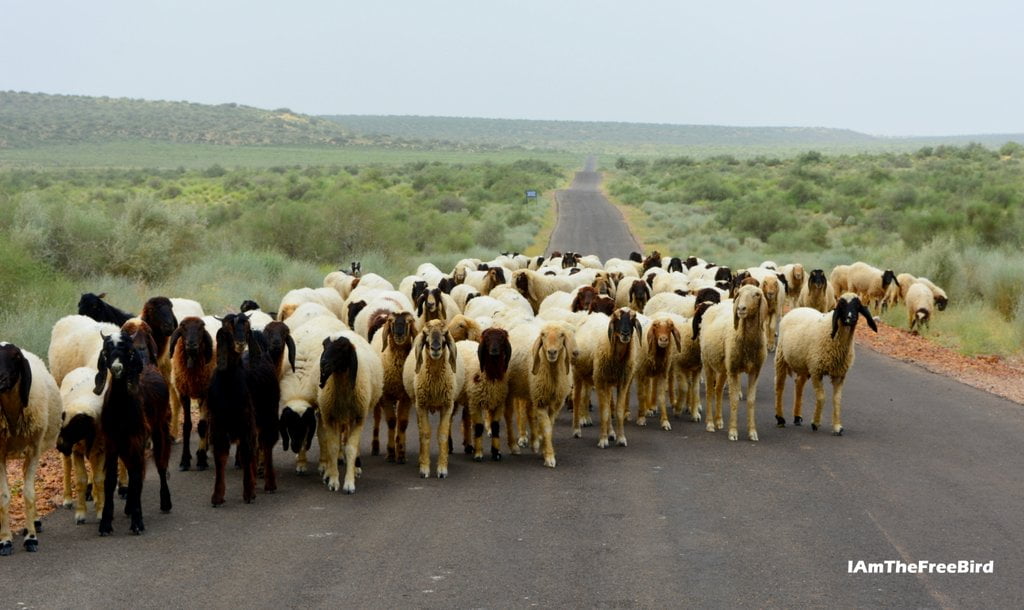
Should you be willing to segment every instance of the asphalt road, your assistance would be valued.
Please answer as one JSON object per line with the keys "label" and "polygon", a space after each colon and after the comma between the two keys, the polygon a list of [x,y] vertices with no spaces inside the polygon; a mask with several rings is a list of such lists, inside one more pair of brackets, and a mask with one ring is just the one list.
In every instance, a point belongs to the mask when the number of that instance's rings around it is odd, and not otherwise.
{"label": "asphalt road", "polygon": [[[140,537],[129,535],[127,518],[117,512],[114,537],[98,538],[96,520],[75,527],[71,511],[59,510],[46,517],[38,554],[24,553],[17,536],[14,556],[0,559],[1,607],[419,607],[933,607],[1024,608],[1024,419],[1021,406],[861,348],[844,392],[844,436],[774,425],[770,364],[760,379],[757,418],[761,442],[729,442],[723,432],[705,433],[703,425],[674,419],[672,431],[627,426],[628,448],[597,449],[595,428],[585,428],[583,440],[572,439],[566,412],[556,426],[557,469],[545,469],[539,456],[528,454],[480,464],[456,454],[447,480],[418,478],[415,462],[395,466],[378,457],[364,457],[364,473],[352,497],[326,491],[316,475],[298,476],[289,468],[279,476],[279,492],[242,504],[240,471],[229,472],[227,504],[211,509],[212,472],[174,473],[170,481],[175,506],[171,514],[159,514],[155,471],[150,473],[143,495],[147,529]],[[994,561],[993,575],[847,574],[848,561]],[[588,242],[567,241],[556,246],[586,252]],[[410,456],[417,451],[415,423],[410,428]]]}

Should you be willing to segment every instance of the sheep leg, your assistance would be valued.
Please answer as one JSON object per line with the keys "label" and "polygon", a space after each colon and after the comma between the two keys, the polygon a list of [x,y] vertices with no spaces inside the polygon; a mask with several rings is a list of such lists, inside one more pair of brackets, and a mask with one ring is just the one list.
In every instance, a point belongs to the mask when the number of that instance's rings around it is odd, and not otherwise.
{"label": "sheep leg", "polygon": [[667,385],[668,399],[669,403],[672,407],[673,415],[678,416],[682,414],[686,392],[682,387],[685,382],[681,375],[672,370],[667,375]]}
{"label": "sheep leg", "polygon": [[533,453],[540,453],[542,449],[542,427],[538,412],[540,408],[531,401],[526,404],[527,415],[529,422],[531,432],[532,448]]}
{"label": "sheep leg", "polygon": [[[382,413],[387,426],[386,462],[394,463],[396,460],[396,451],[397,421],[395,404],[388,404],[382,399],[374,411],[374,435],[377,437],[379,421]],[[371,450],[371,455],[375,455]]]}
{"label": "sheep leg", "polygon": [[22,493],[24,501],[24,507],[26,526],[26,533],[23,545],[26,551],[35,552],[38,547],[37,528],[41,527],[38,517],[36,502],[35,480],[39,462],[38,450],[34,448],[24,453],[23,470],[23,486]]}
{"label": "sheep leg", "polygon": [[518,437],[517,443],[519,447],[524,448],[529,447],[530,439],[529,428],[530,424],[527,412],[527,407],[524,401],[517,399],[514,403],[517,427]]}
{"label": "sheep leg", "polygon": [[260,452],[263,458],[265,483],[264,488],[264,492],[271,493],[277,490],[276,479],[276,471],[273,462],[273,448],[277,441],[278,431],[274,429],[268,430],[261,430],[259,435],[260,445]]}
{"label": "sheep leg", "polygon": [[172,441],[168,430],[165,423],[161,430],[159,426],[152,432],[152,448],[153,460],[157,468],[158,474],[160,481],[160,508],[161,512],[166,513],[170,511],[172,507],[171,497],[167,481],[167,472],[169,464],[171,447]]}
{"label": "sheep leg", "polygon": [[422,408],[418,405],[416,406],[417,414],[420,446],[419,449],[419,474],[421,478],[428,478],[430,474],[430,451],[431,431],[430,427],[429,414],[426,408]]}
{"label": "sheep leg", "polygon": [[95,510],[98,517],[102,513],[105,505],[105,492],[106,472],[104,466],[104,460],[105,454],[94,449],[89,459],[93,477],[93,496],[95,499]]}
{"label": "sheep leg", "polygon": [[193,426],[192,419],[191,408],[183,410],[182,414],[183,418],[182,429],[182,447],[179,468],[180,471],[188,471],[191,467],[191,434]]}
{"label": "sheep leg", "polygon": [[582,438],[581,421],[583,409],[584,384],[578,379],[573,388],[572,415],[572,426],[574,438]]}
{"label": "sheep leg", "polygon": [[701,422],[701,412],[702,408],[699,399],[699,387],[700,369],[687,372],[687,392],[690,415],[693,422]]}
{"label": "sheep leg", "polygon": [[341,450],[340,445],[342,432],[340,422],[329,421],[325,418],[320,427],[323,432],[319,439],[323,466],[322,479],[329,491],[338,491],[341,486],[338,464],[338,458]]}
{"label": "sheep leg", "polygon": [[669,383],[665,377],[658,377],[653,380],[654,394],[654,403],[657,407],[660,413],[660,424],[662,429],[667,431],[671,430],[671,424],[669,420],[668,407],[668,402],[666,399],[666,386]]}
{"label": "sheep leg", "polygon": [[553,415],[547,407],[542,406],[537,409],[538,418],[540,421],[540,425],[543,442],[543,450],[544,466],[552,468],[556,467],[556,460],[553,445],[553,420],[557,415],[557,409]]}
{"label": "sheep leg", "polygon": [[12,539],[10,528],[9,504],[11,499],[11,494],[7,477],[6,452],[0,452],[0,556],[7,556],[11,555],[13,550]]}
{"label": "sheep leg", "polygon": [[641,379],[637,384],[637,415],[636,424],[639,426],[646,426],[646,417],[651,411],[651,405],[653,400],[652,379]]}
{"label": "sheep leg", "polygon": [[72,489],[72,472],[74,468],[72,455],[62,455],[62,482],[63,486],[62,493],[62,506],[65,508],[70,508],[76,505]]}
{"label": "sheep leg", "polygon": [[629,411],[629,395],[632,378],[624,383],[624,386],[617,387],[615,395],[616,428],[615,433],[615,437],[617,445],[625,447],[627,443],[624,430]]}
{"label": "sheep leg", "polygon": [[[173,383],[169,383],[168,387],[170,399],[170,408],[171,412],[170,427],[170,436],[172,444],[177,442],[176,434],[180,429],[184,409],[182,403],[181,398]],[[191,403],[186,395],[185,400],[189,405],[190,411]]]}
{"label": "sheep leg", "polygon": [[821,376],[813,376],[811,379],[815,394],[815,410],[812,422],[812,430],[817,431],[820,425],[820,420],[824,402],[825,393]]}
{"label": "sheep leg", "polygon": [[225,503],[225,475],[227,462],[230,451],[230,444],[216,438],[213,449],[215,466],[215,480],[214,491],[211,497],[211,503],[215,508]]}
{"label": "sheep leg", "polygon": [[131,465],[128,469],[129,485],[128,499],[125,507],[129,509],[130,525],[130,531],[134,534],[139,535],[145,530],[141,505],[141,497],[145,468],[145,450],[140,446],[138,451],[131,456]]}
{"label": "sheep leg", "polygon": [[491,456],[493,461],[501,461],[502,457],[500,450],[500,438],[501,416],[496,413],[490,422],[491,434]]}
{"label": "sheep leg", "polygon": [[711,432],[715,432],[715,399],[717,391],[717,373],[709,367],[705,369],[704,373],[705,379],[705,399],[708,405],[708,409],[706,427],[706,431]]}
{"label": "sheep leg", "polygon": [[[519,455],[521,450],[514,436],[513,418],[515,413],[514,405],[515,401],[513,398],[511,406],[507,400],[504,410],[504,417],[506,429],[506,440],[510,453],[514,455]],[[498,420],[492,420],[491,424],[492,438],[495,428],[493,423]]]}
{"label": "sheep leg", "polygon": [[756,429],[755,410],[757,387],[757,382],[759,375],[759,371],[755,368],[752,372],[748,372],[747,377],[747,410],[748,440],[755,442],[759,441]]}
{"label": "sheep leg", "polygon": [[793,423],[796,427],[802,425],[802,414],[803,393],[808,377],[798,375],[795,380],[793,418]]}
{"label": "sheep leg", "polygon": [[600,419],[600,431],[598,445],[599,448],[606,448],[611,440],[609,436],[610,435],[611,403],[611,389],[607,387],[603,387],[597,386],[597,392],[599,405]]}
{"label": "sheep leg", "polygon": [[728,372],[728,391],[730,406],[728,434],[729,441],[734,441],[738,440],[737,424],[740,395],[740,376],[738,372]]}
{"label": "sheep leg", "polygon": [[439,422],[438,431],[439,454],[437,470],[437,475],[439,479],[447,478],[448,474],[449,452],[445,450],[450,441],[451,427],[452,417],[453,419],[454,404],[450,404],[441,414],[441,418]]}
{"label": "sheep leg", "polygon": [[[72,463],[75,474],[76,481],[77,495],[75,499],[75,524],[84,524],[86,520],[87,507],[86,502],[86,495],[88,483],[88,473],[86,472],[84,458],[76,453],[72,453],[72,455],[67,457]],[[68,473],[65,473],[65,478],[69,478]]]}
{"label": "sheep leg", "polygon": [[197,470],[206,470],[208,467],[208,459],[207,452],[209,444],[208,434],[209,432],[209,427],[207,415],[201,409],[200,414],[200,418],[197,424],[198,446],[196,453],[196,466]]}
{"label": "sheep leg", "polygon": [[395,463],[402,464],[406,463],[406,433],[409,421],[409,413],[412,407],[412,401],[408,398],[400,399],[397,406],[397,424],[395,440]]}
{"label": "sheep leg", "polygon": [[843,432],[843,427],[841,421],[842,391],[845,377],[832,378],[833,392],[833,410],[832,414],[833,436],[841,436]]}
{"label": "sheep leg", "polygon": [[[471,409],[471,415],[473,422],[473,444],[474,448],[473,459],[477,462],[482,462],[483,458],[483,437],[485,429],[481,409],[479,405],[473,405]],[[500,445],[500,436],[496,438],[492,434],[491,442],[493,446],[496,441]]]}
{"label": "sheep leg", "polygon": [[243,471],[243,491],[242,495],[243,501],[248,504],[255,500],[256,472],[256,460],[255,450],[254,433],[250,433],[247,438],[239,440],[236,453],[240,460]]}
{"label": "sheep leg", "polygon": [[462,405],[462,416],[461,420],[462,426],[462,433],[464,454],[473,454],[474,449],[472,433],[473,424],[468,404]]}
{"label": "sheep leg", "polygon": [[783,411],[783,397],[787,374],[787,368],[784,362],[781,358],[777,357],[775,365],[775,379],[774,388],[775,410],[775,415],[777,427],[781,428],[785,428],[785,421]]}
{"label": "sheep leg", "polygon": [[113,517],[113,497],[115,486],[114,482],[118,481],[118,457],[114,447],[110,447],[109,443],[106,447],[106,454],[104,462],[105,480],[110,481],[112,484],[104,485],[103,494],[104,501],[102,510],[97,509],[101,514],[99,529],[99,533],[102,537],[113,533],[112,523]]}
{"label": "sheep leg", "polygon": [[362,415],[356,415],[351,423],[344,450],[346,463],[346,469],[344,482],[342,488],[343,493],[350,494],[355,493],[355,481],[357,474],[361,474],[358,466],[359,458],[359,445],[364,424],[364,419]]}
{"label": "sheep leg", "polygon": [[[376,456],[380,454],[380,428],[383,406],[382,408],[383,398],[373,409],[373,423],[371,449],[371,456]],[[388,443],[389,456],[393,459],[393,445],[391,441],[391,431],[393,427],[389,422],[389,445]]]}

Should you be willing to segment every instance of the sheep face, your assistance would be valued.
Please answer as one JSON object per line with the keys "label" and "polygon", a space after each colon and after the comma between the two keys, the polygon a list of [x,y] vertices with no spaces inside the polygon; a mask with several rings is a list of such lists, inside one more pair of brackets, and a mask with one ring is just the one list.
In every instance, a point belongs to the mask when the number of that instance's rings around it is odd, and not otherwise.
{"label": "sheep face", "polygon": [[272,358],[276,362],[280,362],[280,358],[286,348],[288,351],[288,361],[293,372],[295,368],[296,346],[294,341],[290,334],[290,330],[288,326],[282,322],[273,321],[267,324],[263,331],[263,333],[267,340],[268,348]]}
{"label": "sheep face", "polygon": [[142,317],[150,326],[154,332],[158,332],[165,337],[170,336],[178,326],[178,322],[174,315],[171,300],[165,297],[153,297],[147,301],[143,308]]}
{"label": "sheep face", "polygon": [[676,257],[672,257],[669,264],[668,269],[669,272],[684,272],[683,262],[680,258]]}
{"label": "sheep face", "polygon": [[[355,326],[354,322],[357,316],[367,305],[365,300],[358,301],[349,303],[347,307],[348,326],[351,328]],[[282,320],[286,318],[282,318]]]}
{"label": "sheep face", "polygon": [[424,280],[418,280],[413,282],[411,294],[412,300],[414,302],[419,302],[420,297],[426,292],[428,288],[428,283]]}
{"label": "sheep face", "polygon": [[588,311],[593,302],[598,295],[598,290],[591,286],[582,286],[577,292],[577,294],[571,305],[571,311],[575,312],[582,311]]}
{"label": "sheep face", "polygon": [[503,329],[490,328],[483,331],[478,347],[477,354],[480,367],[487,379],[493,381],[503,378],[507,370],[511,357],[512,350],[507,331]]}
{"label": "sheep face", "polygon": [[525,273],[518,272],[513,274],[513,284],[515,289],[528,300],[530,297],[530,283],[528,275]]}
{"label": "sheep face", "polygon": [[122,325],[122,331],[126,331],[131,338],[133,345],[144,355],[144,364],[150,363],[156,364],[158,356],[158,351],[156,343],[154,339],[151,327],[144,321],[139,319],[133,318]]}
{"label": "sheep face", "polygon": [[[650,297],[650,287],[643,281],[635,279],[629,291],[629,299],[631,306],[638,311],[643,311]],[[653,278],[653,275],[649,277]]]}
{"label": "sheep face", "polygon": [[294,405],[286,405],[282,410],[280,417],[280,430],[283,447],[296,453],[310,448],[316,431],[317,423],[315,411],[307,405],[302,406]]}
{"label": "sheep face", "polygon": [[749,285],[744,285],[738,290],[734,302],[733,306],[734,328],[738,328],[740,321],[761,316],[766,307],[766,300],[764,294],[759,288]]}
{"label": "sheep face", "polygon": [[422,365],[422,354],[425,349],[432,360],[440,360],[444,355],[444,350],[448,349],[448,358],[452,371],[456,370],[456,362],[457,354],[454,341],[441,320],[431,320],[424,328],[419,338],[419,346],[416,352],[416,363],[415,372],[418,373]]}
{"label": "sheep face", "polygon": [[860,302],[859,298],[854,293],[846,293],[839,298],[832,316],[832,330],[831,337],[834,338],[838,332],[840,325],[850,328],[851,334],[854,330],[858,320],[858,316],[863,315],[868,325],[874,332],[878,332],[877,326],[868,308]]}
{"label": "sheep face", "polygon": [[323,342],[323,351],[320,358],[320,373],[319,388],[324,388],[328,379],[335,374],[348,374],[350,379],[354,381],[358,370],[358,359],[356,349],[348,338],[342,336],[335,339],[325,338]]}
{"label": "sheep face", "polygon": [[75,444],[84,440],[87,453],[90,452],[96,438],[96,420],[90,415],[83,413],[76,414],[69,421],[63,421],[67,413],[62,413],[62,425],[56,443],[56,447],[64,456],[70,456]]}
{"label": "sheep face", "polygon": [[644,259],[642,263],[642,267],[644,271],[655,267],[660,268],[662,265],[662,261],[660,252],[654,251],[651,255]]}
{"label": "sheep face", "polygon": [[947,297],[939,295],[934,298],[936,306],[939,311],[944,311],[947,306],[948,302]]}
{"label": "sheep face", "polygon": [[[240,313],[238,314],[229,314],[222,318],[217,318],[221,321],[222,329],[227,331],[227,339],[229,344],[233,346],[234,350],[237,355],[241,355],[249,344],[251,337],[251,328],[248,315]],[[218,347],[221,342],[221,335],[219,330],[217,336]]]}
{"label": "sheep face", "polygon": [[[0,394],[5,394],[13,390],[15,386],[19,386],[19,397],[22,408],[28,407],[29,395],[32,382],[32,376],[30,363],[19,348],[9,343],[0,343]],[[8,402],[4,401],[5,410],[4,414],[11,421],[16,414],[6,412]]]}
{"label": "sheep face", "polygon": [[443,277],[438,283],[437,288],[446,294],[450,294],[452,290],[458,283],[453,278],[449,277]]}
{"label": "sheep face", "polygon": [[440,290],[436,288],[425,291],[426,292],[422,293],[417,301],[417,313],[420,317],[426,315],[427,320],[441,318],[446,318]]}
{"label": "sheep face", "polygon": [[388,331],[393,342],[397,345],[404,345],[410,341],[414,328],[414,321],[411,315],[407,312],[397,312],[391,314]]}
{"label": "sheep face", "polygon": [[629,254],[629,260],[633,262],[642,263],[644,259],[642,253],[634,251]]}
{"label": "sheep face", "polygon": [[613,314],[615,310],[615,300],[608,296],[598,296],[592,301],[588,310],[591,313],[604,313],[609,316]]}
{"label": "sheep face", "polygon": [[129,391],[133,393],[137,391],[139,377],[145,364],[145,357],[142,351],[135,346],[133,339],[127,332],[122,330],[119,334],[114,334],[104,337],[104,343],[97,362],[97,372],[94,391],[95,395],[102,395],[105,386],[108,371],[113,379],[118,381],[124,380]]}
{"label": "sheep face", "polygon": [[[202,319],[195,317],[186,317],[171,336],[169,352],[173,355],[176,345],[180,342],[185,358],[185,367],[190,368],[196,367],[199,357],[204,362],[210,361],[213,357],[213,350],[212,339],[205,328],[205,324]],[[273,324],[279,324],[283,326],[283,323],[276,322]]]}
{"label": "sheep face", "polygon": [[720,281],[731,281],[732,277],[731,269],[728,267],[721,267],[717,269],[713,280],[717,282]]}
{"label": "sheep face", "polygon": [[632,340],[634,331],[641,332],[640,324],[635,312],[627,308],[620,308],[613,313],[609,321],[608,332],[608,341],[613,343],[616,339],[623,344],[629,344]]}
{"label": "sheep face", "polygon": [[899,283],[893,270],[884,270],[882,277],[882,285],[883,289],[887,289],[891,283],[895,283],[897,287],[899,287]]}
{"label": "sheep face", "polygon": [[579,354],[574,338],[574,334],[563,327],[550,325],[543,328],[532,348],[533,358],[532,372],[535,376],[539,372],[541,363],[545,360],[551,364],[557,364],[561,359],[564,363],[564,370],[567,375],[570,371],[571,360]]}
{"label": "sheep face", "polygon": [[101,320],[104,313],[106,304],[103,300],[107,293],[102,293],[98,295],[93,293],[83,293],[78,303],[78,314],[87,316],[95,320]]}
{"label": "sheep face", "polygon": [[824,290],[827,285],[827,277],[822,269],[814,269],[809,273],[808,279],[809,289],[816,288],[819,290]]}
{"label": "sheep face", "polygon": [[242,302],[240,306],[240,312],[244,313],[250,311],[257,310],[261,309],[260,308],[259,304],[252,300],[247,299]]}
{"label": "sheep face", "polygon": [[487,284],[491,286],[492,288],[499,285],[505,284],[507,280],[505,276],[504,269],[500,267],[496,267],[487,269]]}
{"label": "sheep face", "polygon": [[677,350],[681,350],[681,340],[679,332],[676,328],[672,320],[668,319],[654,320],[648,330],[647,340],[652,352],[656,349],[665,349],[669,347],[670,342],[674,340]]}

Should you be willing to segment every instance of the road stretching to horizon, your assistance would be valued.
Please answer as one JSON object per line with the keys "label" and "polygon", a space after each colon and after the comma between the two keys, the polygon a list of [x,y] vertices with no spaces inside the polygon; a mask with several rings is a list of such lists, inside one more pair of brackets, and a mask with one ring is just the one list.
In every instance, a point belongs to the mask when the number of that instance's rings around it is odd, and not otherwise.
{"label": "road stretching to horizon", "polygon": [[[352,497],[327,491],[315,474],[300,476],[293,472],[294,458],[278,449],[279,492],[242,504],[240,470],[229,471],[227,504],[211,509],[212,471],[171,474],[174,510],[159,514],[157,478],[151,468],[144,492],[145,534],[132,537],[118,499],[114,537],[99,538],[95,519],[76,527],[71,510],[58,510],[45,517],[39,554],[25,553],[17,536],[15,556],[0,559],[4,583],[0,606],[7,607],[459,607],[865,607],[869,606],[1024,608],[1024,419],[1021,405],[861,348],[844,392],[844,436],[774,425],[771,357],[759,381],[757,420],[761,442],[728,442],[724,431],[709,434],[701,424],[674,418],[671,431],[627,425],[628,448],[597,449],[596,428],[585,428],[583,439],[572,439],[568,413],[563,412],[556,426],[557,469],[544,469],[540,456],[529,454],[477,464],[461,453],[453,456],[448,480],[417,477],[415,417],[409,432],[410,463],[398,466],[368,455],[369,432],[364,433],[363,474]],[[590,164],[569,189],[558,193],[559,219],[550,247],[624,258],[636,246],[617,213],[597,190],[600,176]],[[994,574],[848,574],[848,562],[994,560]],[[809,424],[813,397],[808,387],[804,414]]]}

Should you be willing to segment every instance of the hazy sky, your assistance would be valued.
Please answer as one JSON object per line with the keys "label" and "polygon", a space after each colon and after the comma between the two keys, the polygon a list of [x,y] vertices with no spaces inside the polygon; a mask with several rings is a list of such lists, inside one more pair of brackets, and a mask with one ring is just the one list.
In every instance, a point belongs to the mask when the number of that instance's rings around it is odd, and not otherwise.
{"label": "hazy sky", "polygon": [[844,127],[884,136],[1024,132],[1024,1],[1016,0],[694,1],[516,0],[321,1],[0,0],[0,90],[241,104],[319,114],[397,114],[700,124]]}

